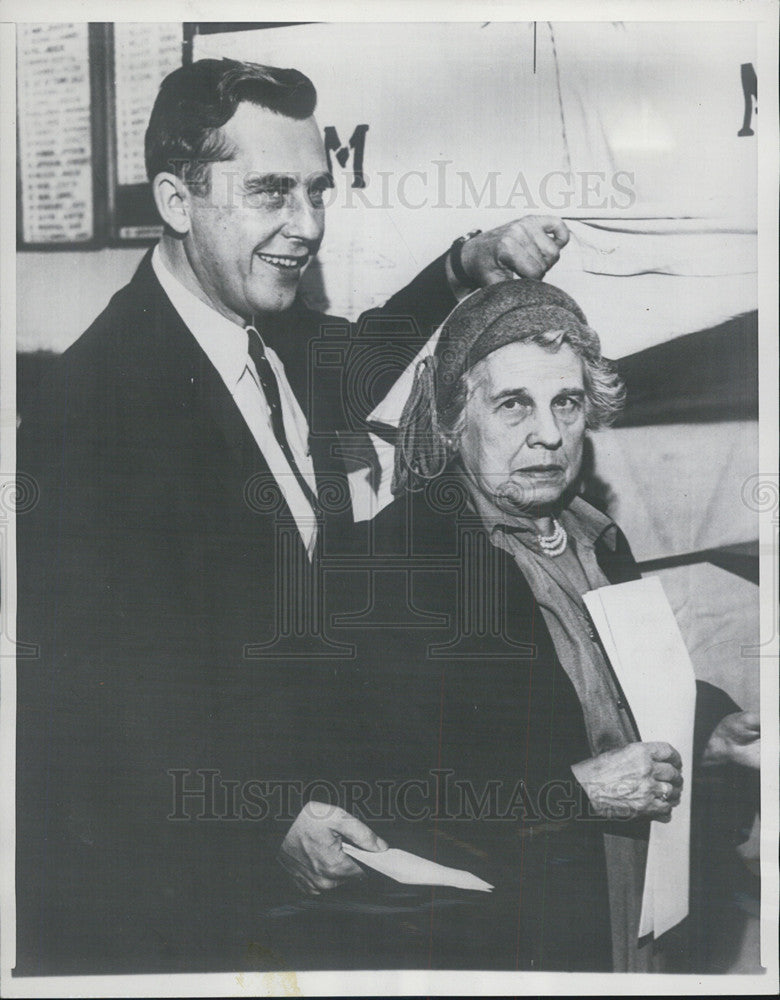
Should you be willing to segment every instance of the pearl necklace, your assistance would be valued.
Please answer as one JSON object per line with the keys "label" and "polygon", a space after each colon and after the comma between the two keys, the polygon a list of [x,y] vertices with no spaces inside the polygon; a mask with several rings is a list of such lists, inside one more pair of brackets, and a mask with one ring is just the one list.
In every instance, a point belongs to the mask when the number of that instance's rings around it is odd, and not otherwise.
{"label": "pearl necklace", "polygon": [[537,536],[540,547],[544,554],[551,557],[556,557],[563,553],[567,545],[567,534],[565,529],[557,519],[552,518],[554,529],[551,535],[540,535]]}

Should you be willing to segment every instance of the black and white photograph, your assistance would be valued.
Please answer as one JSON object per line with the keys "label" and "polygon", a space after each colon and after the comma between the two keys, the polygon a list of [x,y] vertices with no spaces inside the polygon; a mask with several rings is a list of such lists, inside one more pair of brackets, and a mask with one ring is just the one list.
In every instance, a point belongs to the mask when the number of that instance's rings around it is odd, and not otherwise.
{"label": "black and white photograph", "polygon": [[387,4],[1,3],[0,179],[0,529],[0,746],[0,992],[9,997],[774,994],[778,992],[778,305],[778,6],[774,1]]}

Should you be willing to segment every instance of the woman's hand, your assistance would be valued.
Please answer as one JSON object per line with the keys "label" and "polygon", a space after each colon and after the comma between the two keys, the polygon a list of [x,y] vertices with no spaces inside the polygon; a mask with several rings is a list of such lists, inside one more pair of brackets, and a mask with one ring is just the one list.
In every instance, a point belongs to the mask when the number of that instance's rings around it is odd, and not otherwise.
{"label": "woman's hand", "polygon": [[679,753],[666,742],[634,742],[622,748],[612,750],[572,766],[573,773],[586,792],[597,814],[611,819],[629,819],[645,817],[666,822],[670,819],[673,807],[679,803],[683,779],[681,773],[682,762]]}

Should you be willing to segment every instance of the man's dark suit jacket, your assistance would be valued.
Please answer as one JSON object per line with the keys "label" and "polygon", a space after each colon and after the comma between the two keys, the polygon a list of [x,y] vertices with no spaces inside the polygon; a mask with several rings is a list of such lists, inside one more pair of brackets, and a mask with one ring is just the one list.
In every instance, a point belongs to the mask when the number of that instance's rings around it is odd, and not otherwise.
{"label": "man's dark suit jacket", "polygon": [[[19,658],[17,769],[17,974],[34,975],[290,967],[288,956],[270,941],[262,915],[288,897],[290,883],[274,857],[293,816],[237,821],[225,817],[233,814],[221,782],[305,780],[323,773],[323,728],[335,708],[327,692],[328,667],[316,592],[297,530],[250,433],[217,373],[164,294],[146,255],[135,276],[80,339],[59,358],[25,412],[18,438],[18,471],[34,478],[38,504],[18,518],[19,640],[39,647],[35,658]],[[369,343],[401,324],[409,357],[454,304],[440,258],[356,331],[346,321],[297,306],[263,329],[285,362],[300,402],[314,406],[312,445],[319,474],[343,499],[344,485],[330,432],[371,407],[370,391],[345,416],[345,362],[366,335]],[[212,779],[217,799],[175,799],[175,788],[204,789]]]}

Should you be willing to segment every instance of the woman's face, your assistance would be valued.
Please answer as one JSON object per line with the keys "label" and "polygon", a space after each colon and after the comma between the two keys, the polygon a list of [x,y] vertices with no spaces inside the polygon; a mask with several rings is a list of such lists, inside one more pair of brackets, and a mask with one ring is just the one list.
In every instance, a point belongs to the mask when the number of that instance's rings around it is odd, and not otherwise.
{"label": "woman's face", "polygon": [[460,459],[469,478],[497,506],[508,513],[544,514],[554,507],[579,474],[582,461],[585,426],[585,387],[582,361],[567,343],[550,352],[535,343],[515,342],[498,349],[479,362],[470,372],[471,390],[464,410],[464,424],[458,443]]}

